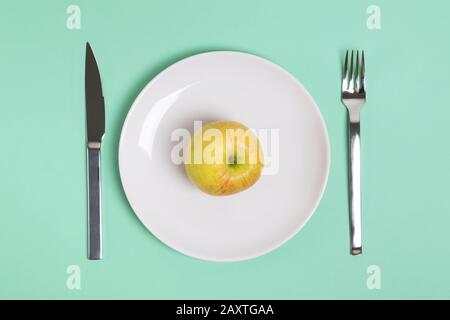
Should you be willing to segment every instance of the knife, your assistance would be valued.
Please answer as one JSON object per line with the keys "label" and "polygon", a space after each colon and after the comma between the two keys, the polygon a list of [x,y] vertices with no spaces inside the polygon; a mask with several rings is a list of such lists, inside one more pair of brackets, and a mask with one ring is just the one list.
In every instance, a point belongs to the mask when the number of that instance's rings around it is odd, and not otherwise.
{"label": "knife", "polygon": [[102,260],[102,233],[101,210],[101,163],[100,158],[101,144],[105,131],[105,119],[104,100],[102,90],[101,80],[97,63],[90,44],[87,41],[86,46],[85,75],[85,95],[86,111],[87,133],[87,161],[88,205],[88,260]]}

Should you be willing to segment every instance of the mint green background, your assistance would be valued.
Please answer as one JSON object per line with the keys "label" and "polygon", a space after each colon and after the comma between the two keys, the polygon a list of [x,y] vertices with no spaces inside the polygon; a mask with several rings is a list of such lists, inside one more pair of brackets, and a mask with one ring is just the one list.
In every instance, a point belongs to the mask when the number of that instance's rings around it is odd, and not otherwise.
{"label": "mint green background", "polygon": [[[0,294],[0,298],[59,298],[66,299],[97,298],[283,298],[287,299],[338,298],[450,298],[450,147],[450,45],[448,41],[450,2],[366,0],[339,1],[211,0],[181,1],[170,0],[130,1],[20,1],[0,4]],[[332,149],[332,161],[328,187],[319,208],[304,229],[288,243],[268,255],[240,263],[210,263],[183,256],[156,240],[138,221],[128,204],[120,184],[117,160],[118,139],[123,121],[136,95],[153,76],[177,60],[199,52],[224,49],[245,51],[270,59],[287,69],[303,83],[318,103],[328,127]],[[364,256],[351,258],[348,251],[346,144],[346,110],[339,100],[340,64],[345,48],[365,48],[367,53],[368,101],[362,115],[363,162]],[[103,150],[104,262],[89,262],[86,258],[86,214],[84,80],[84,44],[90,40],[99,61],[106,99],[107,129]],[[66,267],[79,264],[82,272],[82,290],[73,292],[66,288]],[[82,9],[82,30],[66,29],[66,7],[74,2]],[[370,291],[366,288],[367,267],[374,264],[382,268],[382,289]],[[382,30],[368,30],[366,8],[371,4],[380,5],[382,12]]]}

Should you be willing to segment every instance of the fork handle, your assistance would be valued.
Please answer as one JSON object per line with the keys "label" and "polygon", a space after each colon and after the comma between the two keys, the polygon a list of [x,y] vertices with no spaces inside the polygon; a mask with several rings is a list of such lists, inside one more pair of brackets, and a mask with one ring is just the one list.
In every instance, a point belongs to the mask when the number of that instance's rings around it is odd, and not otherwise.
{"label": "fork handle", "polygon": [[349,195],[350,225],[351,247],[351,255],[358,255],[362,254],[362,233],[361,204],[361,163],[360,159],[361,153],[360,132],[360,128],[359,113],[357,116],[351,115],[349,119]]}

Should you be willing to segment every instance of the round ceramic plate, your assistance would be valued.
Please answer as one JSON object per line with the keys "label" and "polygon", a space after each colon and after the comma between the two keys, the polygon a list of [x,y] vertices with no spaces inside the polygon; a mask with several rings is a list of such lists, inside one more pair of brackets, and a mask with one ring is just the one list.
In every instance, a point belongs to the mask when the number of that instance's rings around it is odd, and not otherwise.
{"label": "round ceramic plate", "polygon": [[[201,259],[217,261],[236,261],[252,258],[266,253],[278,247],[292,237],[304,226],[315,210],[323,194],[327,181],[330,159],[330,151],[327,131],[319,109],[305,88],[288,72],[271,62],[256,56],[239,52],[225,52],[220,51],[199,54],[182,60],[163,71],[146,86],[135,101],[126,119],[121,136],[119,150],[119,163],[121,180],[127,197],[137,216],[151,233],[167,245],[184,254]],[[249,189],[234,195],[218,197],[208,195],[202,192],[191,183],[185,173],[183,164],[179,164],[180,133],[194,132],[194,121],[208,122],[215,120],[232,120],[240,122],[253,129],[264,142],[265,166],[263,174],[257,183]]]}

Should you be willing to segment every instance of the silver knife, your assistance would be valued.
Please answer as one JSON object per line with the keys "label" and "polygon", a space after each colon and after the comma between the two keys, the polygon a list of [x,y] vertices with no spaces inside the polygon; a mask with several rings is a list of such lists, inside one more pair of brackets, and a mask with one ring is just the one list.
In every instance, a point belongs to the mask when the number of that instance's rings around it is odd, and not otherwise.
{"label": "silver knife", "polygon": [[86,42],[85,79],[86,117],[87,125],[87,153],[88,187],[88,256],[89,260],[102,260],[102,236],[101,201],[101,165],[100,156],[101,144],[105,131],[105,116],[104,101],[100,76],[96,60],[92,50],[90,44]]}

